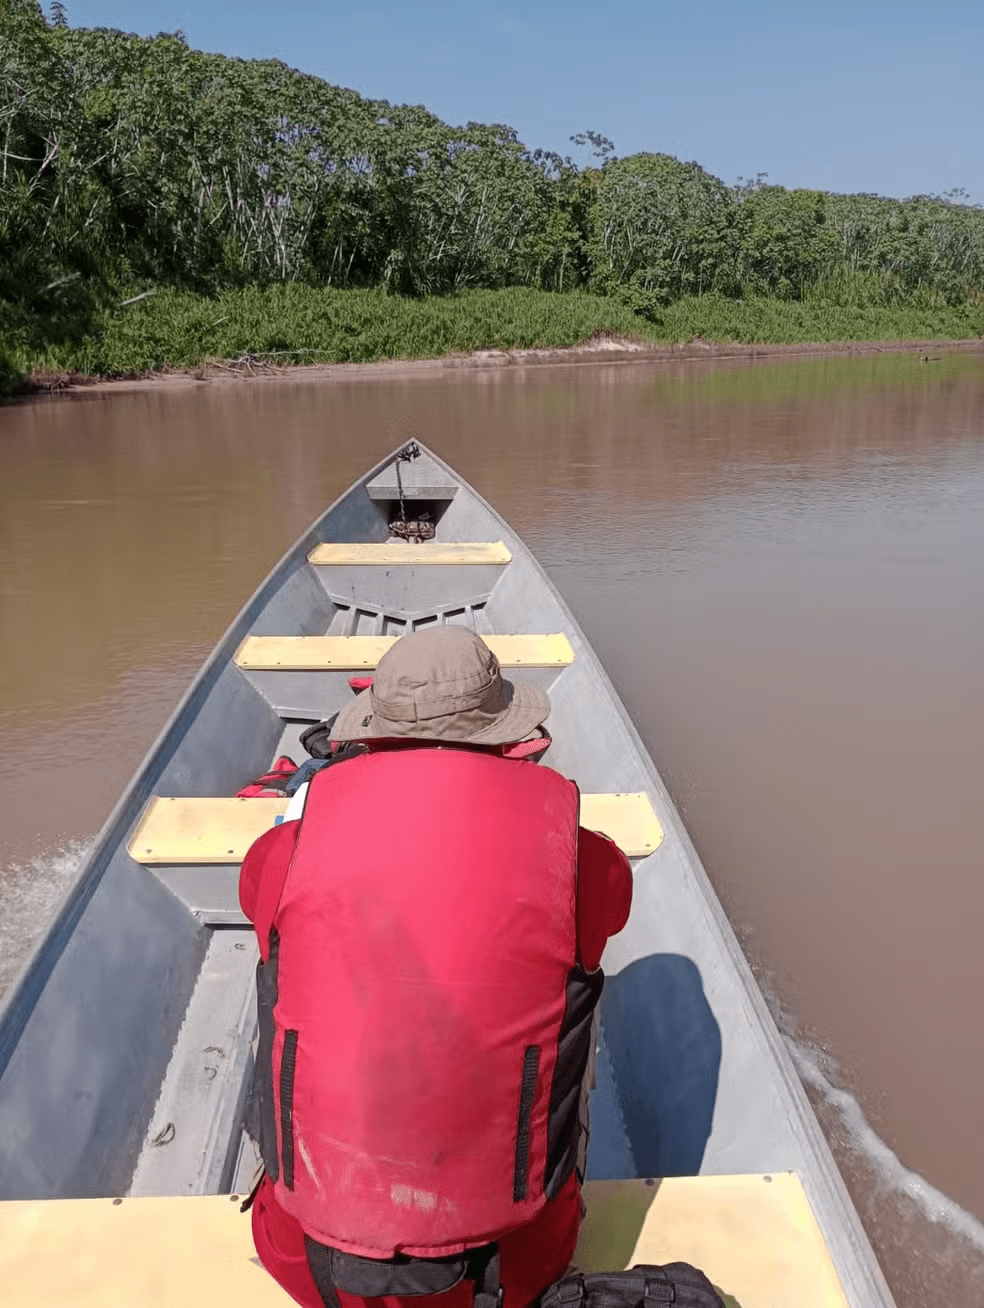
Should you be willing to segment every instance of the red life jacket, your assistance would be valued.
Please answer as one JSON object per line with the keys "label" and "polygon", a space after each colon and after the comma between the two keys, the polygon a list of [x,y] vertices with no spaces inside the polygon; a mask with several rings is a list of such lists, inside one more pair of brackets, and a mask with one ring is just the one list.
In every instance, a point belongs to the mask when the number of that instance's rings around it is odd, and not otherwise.
{"label": "red life jacket", "polygon": [[532,1219],[573,1173],[580,1139],[578,1108],[602,973],[586,973],[576,960],[577,787],[548,768],[463,749],[426,747],[358,756],[315,775],[258,977],[260,1028],[256,1076],[262,1152],[281,1207],[297,1219],[312,1239],[348,1253],[376,1258],[440,1256],[483,1245]]}

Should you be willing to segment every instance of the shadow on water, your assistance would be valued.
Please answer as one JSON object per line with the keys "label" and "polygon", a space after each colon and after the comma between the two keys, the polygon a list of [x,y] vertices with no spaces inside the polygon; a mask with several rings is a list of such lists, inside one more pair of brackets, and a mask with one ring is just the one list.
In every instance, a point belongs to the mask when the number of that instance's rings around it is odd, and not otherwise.
{"label": "shadow on water", "polygon": [[673,954],[656,954],[640,959],[606,980],[600,1006],[602,1035],[596,1087],[591,1102],[592,1134],[587,1174],[593,1179],[614,1179],[629,1176],[659,1177],[697,1174],[711,1130],[718,1083],[722,1046],[720,1029],[706,998],[699,970],[689,958]]}

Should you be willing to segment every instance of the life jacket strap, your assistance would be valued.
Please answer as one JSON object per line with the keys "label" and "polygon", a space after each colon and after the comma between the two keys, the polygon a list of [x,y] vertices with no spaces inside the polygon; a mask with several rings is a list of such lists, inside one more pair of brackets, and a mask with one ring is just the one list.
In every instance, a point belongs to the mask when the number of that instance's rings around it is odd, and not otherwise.
{"label": "life jacket strap", "polygon": [[502,1308],[503,1296],[498,1245],[493,1243],[445,1257],[421,1258],[398,1254],[389,1259],[373,1259],[344,1252],[319,1242],[305,1233],[305,1248],[310,1271],[325,1308],[341,1308],[337,1290],[366,1299],[382,1298],[387,1296],[412,1297],[438,1295],[449,1291],[466,1278],[474,1283],[474,1308]]}

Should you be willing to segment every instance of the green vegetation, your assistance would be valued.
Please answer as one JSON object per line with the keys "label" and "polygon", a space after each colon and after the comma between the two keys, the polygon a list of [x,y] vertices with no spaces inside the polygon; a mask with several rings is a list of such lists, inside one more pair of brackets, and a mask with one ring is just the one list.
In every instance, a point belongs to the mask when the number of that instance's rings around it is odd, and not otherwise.
{"label": "green vegetation", "polygon": [[484,349],[564,348],[598,336],[615,336],[652,344],[706,340],[745,342],[952,339],[984,333],[984,308],[965,305],[939,308],[834,306],[822,301],[783,301],[763,296],[740,302],[715,294],[682,298],[664,310],[657,324],[611,299],[580,291],[558,293],[521,288],[463,291],[453,295],[411,298],[392,296],[380,290],[338,290],[291,284],[231,290],[215,297],[174,290],[96,317],[89,334],[77,342],[31,343],[28,333],[10,332],[7,346],[8,388],[33,370],[42,376],[139,374],[164,367],[190,368],[206,360],[264,359],[279,364],[425,358]]}
{"label": "green vegetation", "polygon": [[681,299],[660,312],[658,320],[660,337],[672,341],[687,341],[698,335],[707,341],[729,341],[753,343],[803,343],[967,339],[984,335],[984,301],[968,301],[951,305],[940,303],[867,304],[862,302],[840,302],[826,298],[821,287],[794,301],[753,294],[739,301],[716,293]]}
{"label": "green vegetation", "polygon": [[630,311],[603,298],[582,293],[556,294],[521,288],[500,291],[474,290],[448,296],[415,298],[391,296],[380,290],[337,290],[292,284],[227,291],[215,299],[173,290],[104,316],[99,331],[78,344],[51,346],[41,355],[21,346],[16,359],[22,368],[31,359],[48,370],[107,374],[141,372],[167,365],[187,368],[206,358],[233,359],[248,355],[284,363],[361,362],[391,358],[423,358],[487,348],[497,349],[570,346],[600,331],[637,335],[652,328]]}
{"label": "green vegetation", "polygon": [[590,131],[574,139],[595,146],[595,165],[582,169],[555,154],[526,148],[507,125],[448,126],[424,108],[369,100],[271,61],[244,61],[190,51],[180,33],[149,38],[68,28],[62,5],[49,24],[35,0],[0,0],[0,394],[38,367],[109,373],[251,353],[286,360],[409,357],[482,347],[561,346],[603,329],[655,341],[703,338],[757,341],[967,337],[984,333],[984,212],[956,195],[898,200],[787,190],[758,181],[729,187],[697,166],[657,153],[618,159],[610,142]]}

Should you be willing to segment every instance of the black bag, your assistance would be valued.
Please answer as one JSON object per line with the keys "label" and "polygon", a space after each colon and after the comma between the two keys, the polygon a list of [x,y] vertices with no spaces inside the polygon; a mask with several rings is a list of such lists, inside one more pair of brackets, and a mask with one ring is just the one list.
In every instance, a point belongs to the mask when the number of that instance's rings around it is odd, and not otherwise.
{"label": "black bag", "polygon": [[331,731],[339,715],[336,713],[328,719],[308,727],[299,737],[299,742],[311,757],[318,759],[325,759],[331,757]]}
{"label": "black bag", "polygon": [[539,1308],[663,1308],[666,1304],[678,1308],[725,1308],[724,1302],[704,1273],[684,1261],[660,1266],[637,1265],[627,1271],[569,1275],[551,1285],[540,1297]]}

